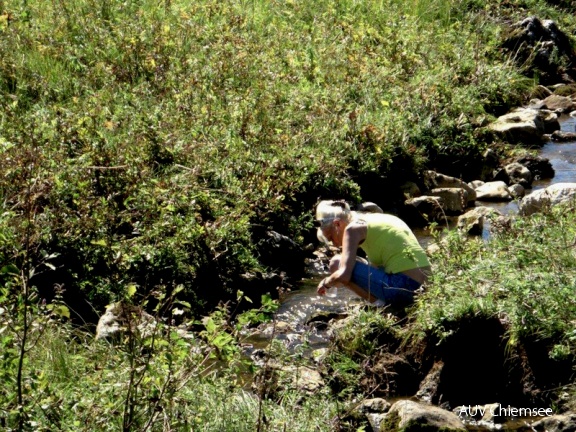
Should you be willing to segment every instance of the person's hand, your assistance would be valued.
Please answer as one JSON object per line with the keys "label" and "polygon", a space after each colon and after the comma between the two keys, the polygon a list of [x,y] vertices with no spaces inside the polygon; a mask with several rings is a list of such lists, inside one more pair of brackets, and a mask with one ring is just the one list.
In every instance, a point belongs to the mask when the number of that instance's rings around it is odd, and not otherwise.
{"label": "person's hand", "polygon": [[324,278],[319,284],[317,288],[317,294],[322,296],[323,294],[324,296],[329,288],[329,287],[326,283],[326,278]]}

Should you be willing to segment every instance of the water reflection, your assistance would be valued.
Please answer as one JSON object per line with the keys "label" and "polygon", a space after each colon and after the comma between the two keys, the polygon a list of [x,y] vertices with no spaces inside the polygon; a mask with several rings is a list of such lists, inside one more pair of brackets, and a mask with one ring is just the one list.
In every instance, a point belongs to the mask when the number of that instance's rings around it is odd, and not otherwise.
{"label": "water reflection", "polygon": [[305,323],[315,316],[321,313],[329,313],[344,314],[348,308],[352,305],[361,303],[363,300],[350,290],[343,288],[339,288],[336,297],[320,296],[316,293],[316,288],[323,276],[319,276],[309,279],[303,280],[297,289],[288,294],[283,301],[277,313],[278,320],[287,322],[291,324]]}

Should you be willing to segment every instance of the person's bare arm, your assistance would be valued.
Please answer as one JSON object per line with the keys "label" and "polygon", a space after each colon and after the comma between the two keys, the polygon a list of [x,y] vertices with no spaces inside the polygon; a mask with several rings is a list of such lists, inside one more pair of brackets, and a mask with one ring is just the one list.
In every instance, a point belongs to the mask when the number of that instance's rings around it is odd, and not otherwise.
{"label": "person's bare arm", "polygon": [[377,298],[351,282],[351,278],[356,261],[358,247],[365,238],[367,233],[367,228],[365,224],[359,223],[353,223],[346,228],[343,238],[342,250],[339,267],[336,271],[326,278],[322,280],[318,287],[318,293],[321,295],[325,294],[327,288],[333,285],[343,285],[361,297],[371,302],[375,302]]}
{"label": "person's bare arm", "polygon": [[323,285],[327,287],[340,284],[348,286],[350,282],[354,267],[356,262],[357,250],[361,242],[365,239],[367,232],[367,228],[365,224],[353,222],[346,227],[343,237],[341,257],[339,267],[335,272],[323,280]]}

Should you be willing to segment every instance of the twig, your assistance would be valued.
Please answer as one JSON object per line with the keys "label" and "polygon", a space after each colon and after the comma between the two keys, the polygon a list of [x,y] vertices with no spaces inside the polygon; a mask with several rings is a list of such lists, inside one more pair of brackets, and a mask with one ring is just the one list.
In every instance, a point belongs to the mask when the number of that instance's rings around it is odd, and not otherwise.
{"label": "twig", "polygon": [[84,169],[99,170],[120,170],[128,168],[128,165],[121,165],[117,166],[91,166],[83,167]]}

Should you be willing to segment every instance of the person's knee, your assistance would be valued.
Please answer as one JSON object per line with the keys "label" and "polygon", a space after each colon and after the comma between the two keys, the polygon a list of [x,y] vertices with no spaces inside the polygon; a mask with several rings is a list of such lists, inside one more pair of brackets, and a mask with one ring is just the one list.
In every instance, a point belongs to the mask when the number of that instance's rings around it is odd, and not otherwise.
{"label": "person's knee", "polygon": [[330,273],[334,273],[335,271],[339,269],[340,263],[340,255],[335,255],[330,261],[329,265],[329,269]]}

